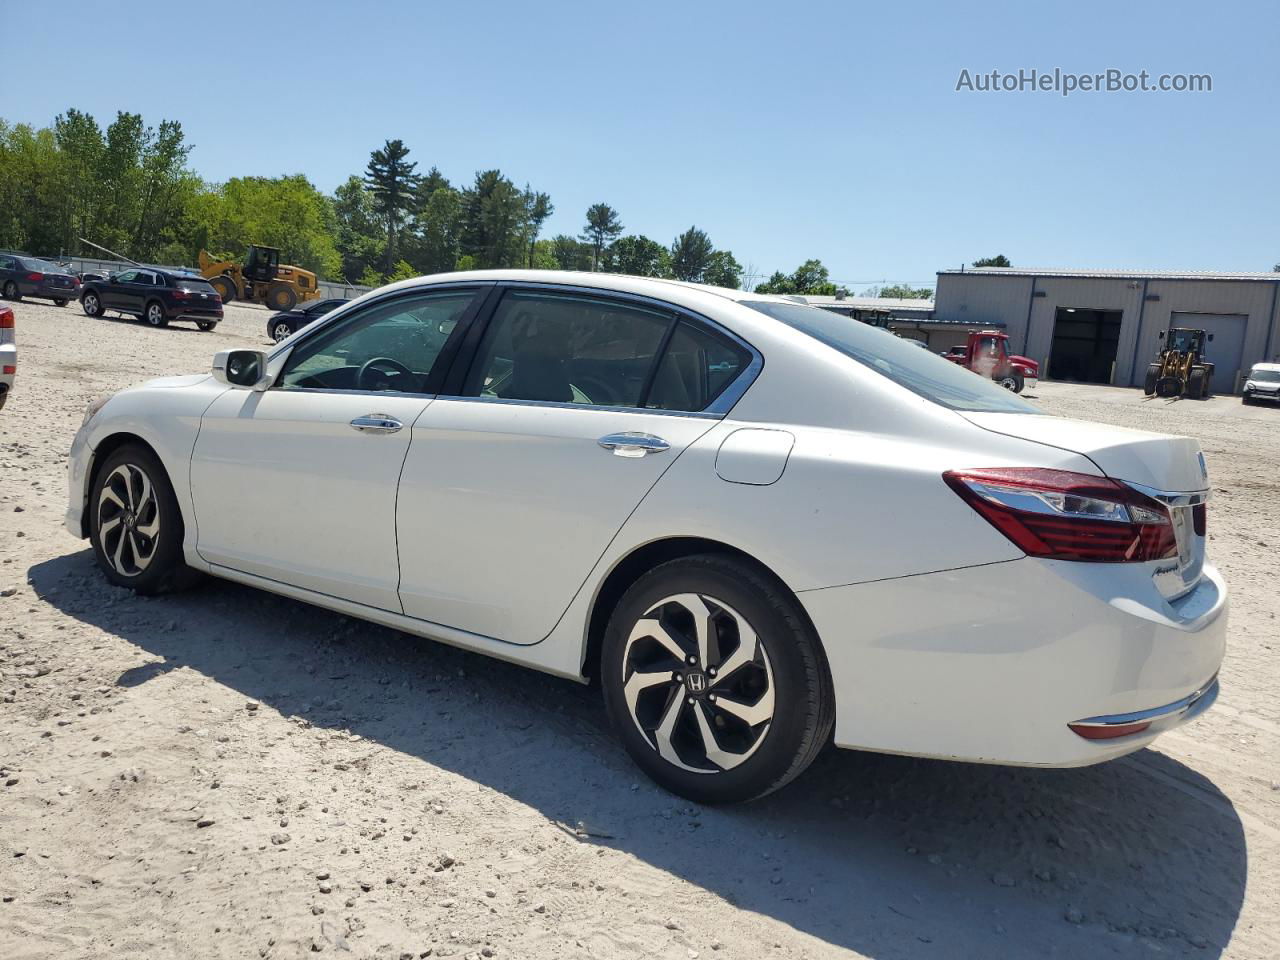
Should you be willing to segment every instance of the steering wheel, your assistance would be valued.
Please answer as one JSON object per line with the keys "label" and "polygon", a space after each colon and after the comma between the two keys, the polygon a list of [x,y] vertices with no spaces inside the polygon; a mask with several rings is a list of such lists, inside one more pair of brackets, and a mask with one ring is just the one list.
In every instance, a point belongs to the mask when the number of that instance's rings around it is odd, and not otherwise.
{"label": "steering wheel", "polygon": [[385,372],[378,367],[388,368],[395,373],[408,379],[413,377],[413,372],[406,366],[393,358],[385,357],[375,357],[363,362],[356,376],[356,385],[358,389],[367,390],[389,389],[391,386],[384,374],[381,383],[374,383],[372,375]]}

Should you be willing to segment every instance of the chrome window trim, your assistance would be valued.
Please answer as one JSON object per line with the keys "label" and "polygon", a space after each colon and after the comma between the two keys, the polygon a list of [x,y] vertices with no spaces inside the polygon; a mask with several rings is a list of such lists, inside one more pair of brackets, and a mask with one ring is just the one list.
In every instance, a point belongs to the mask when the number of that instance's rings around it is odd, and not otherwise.
{"label": "chrome window trim", "polygon": [[365,390],[338,388],[312,388],[281,386],[274,386],[269,389],[274,391],[294,393],[308,393],[332,395],[354,395],[372,397],[410,398],[432,400],[439,395],[414,392],[402,392],[390,390]]}
{"label": "chrome window trim", "polygon": [[450,401],[572,410],[579,411],[598,411],[604,413],[619,413],[681,417],[712,420],[724,419],[724,413],[705,411],[694,412],[623,406],[613,406],[557,401],[538,401],[485,396],[461,396],[449,394],[441,394],[435,398],[442,401]]}

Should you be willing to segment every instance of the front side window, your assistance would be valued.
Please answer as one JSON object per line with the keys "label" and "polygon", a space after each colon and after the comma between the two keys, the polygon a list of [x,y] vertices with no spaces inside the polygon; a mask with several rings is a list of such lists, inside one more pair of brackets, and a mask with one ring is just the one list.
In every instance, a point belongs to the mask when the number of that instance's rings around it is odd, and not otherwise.
{"label": "front side window", "polygon": [[972,412],[1041,413],[1037,408],[990,380],[929,352],[917,349],[888,331],[809,306],[775,301],[742,301],[743,305],[773,318],[850,358],[911,392],[951,409]]}
{"label": "front side window", "polygon": [[674,319],[671,313],[647,307],[585,296],[537,291],[510,291],[505,295],[488,326],[464,388],[465,395],[515,400],[570,403],[597,406],[641,407],[656,355]]}
{"label": "front side window", "polygon": [[425,393],[431,371],[449,338],[475,296],[474,290],[442,292],[409,296],[369,306],[299,345],[292,353],[277,384],[282,389],[325,389]]}

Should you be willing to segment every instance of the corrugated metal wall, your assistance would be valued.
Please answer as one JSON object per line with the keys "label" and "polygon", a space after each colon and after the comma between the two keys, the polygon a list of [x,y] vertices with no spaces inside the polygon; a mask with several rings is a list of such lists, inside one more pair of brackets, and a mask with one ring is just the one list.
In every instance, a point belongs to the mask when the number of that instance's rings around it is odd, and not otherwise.
{"label": "corrugated metal wall", "polygon": [[1242,368],[1280,355],[1280,325],[1277,292],[1279,280],[1208,280],[968,274],[939,274],[935,303],[935,318],[979,325],[1002,322],[1011,339],[1011,350],[1037,359],[1046,373],[1058,308],[1121,310],[1122,321],[1112,382],[1118,385],[1140,385],[1147,363],[1155,357],[1160,345],[1159,332],[1168,329],[1171,312],[1247,315]]}

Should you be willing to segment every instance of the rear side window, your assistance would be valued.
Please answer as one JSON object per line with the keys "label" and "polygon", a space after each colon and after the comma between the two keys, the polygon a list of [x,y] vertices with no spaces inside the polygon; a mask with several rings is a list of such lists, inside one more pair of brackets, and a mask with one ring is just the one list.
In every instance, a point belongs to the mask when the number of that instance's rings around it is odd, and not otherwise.
{"label": "rear side window", "polygon": [[657,354],[674,318],[669,313],[633,304],[571,294],[508,291],[489,324],[464,388],[465,395],[515,400],[570,403],[597,406],[639,407]]}
{"label": "rear side window", "polygon": [[932,353],[918,348],[887,331],[811,306],[773,301],[743,301],[742,305],[766,314],[832,348],[910,391],[950,409],[971,412],[1041,413],[1038,409],[992,381]]}
{"label": "rear side window", "polygon": [[745,369],[751,357],[745,349],[713,333],[682,320],[675,330],[659,365],[645,407],[675,411],[698,412],[706,409]]}

